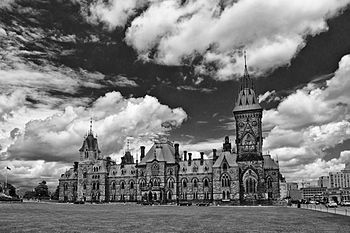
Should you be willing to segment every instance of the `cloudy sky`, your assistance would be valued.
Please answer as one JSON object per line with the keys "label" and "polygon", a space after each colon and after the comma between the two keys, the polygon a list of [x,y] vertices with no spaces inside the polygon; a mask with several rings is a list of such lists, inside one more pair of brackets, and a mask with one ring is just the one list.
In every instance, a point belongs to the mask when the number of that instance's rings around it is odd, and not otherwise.
{"label": "cloudy sky", "polygon": [[243,69],[242,51],[246,49],[250,75],[254,77],[261,104],[263,108],[264,151],[279,159],[282,173],[288,181],[314,180],[330,171],[337,171],[344,168],[344,163],[350,160],[350,33],[350,0],[295,0],[291,1],[271,0],[108,0],[1,0],[0,8],[0,179],[4,181],[5,167],[10,166],[9,181],[22,189],[30,188],[42,180],[46,180],[51,188],[56,187],[58,177],[79,158],[78,150],[89,127],[89,118],[93,117],[93,127],[98,139],[103,155],[119,160],[124,151],[126,138],[132,137],[132,149],[136,157],[140,145],[150,146],[155,138],[165,136],[181,144],[181,150],[204,151],[208,157],[213,148],[220,148],[225,134],[234,140],[235,130],[232,115],[232,111]]}

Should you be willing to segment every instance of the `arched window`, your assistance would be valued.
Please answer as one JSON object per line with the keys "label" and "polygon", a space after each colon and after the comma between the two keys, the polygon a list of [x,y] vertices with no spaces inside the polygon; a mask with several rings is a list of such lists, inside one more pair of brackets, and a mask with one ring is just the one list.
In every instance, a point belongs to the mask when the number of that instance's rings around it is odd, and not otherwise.
{"label": "arched window", "polygon": [[222,183],[222,187],[229,187],[230,185],[230,180],[228,175],[226,174],[224,174],[221,179]]}
{"label": "arched window", "polygon": [[193,187],[196,188],[198,187],[198,180],[197,179],[193,179]]}
{"label": "arched window", "polygon": [[183,179],[182,183],[182,187],[185,188],[187,188],[187,180],[185,179]]}
{"label": "arched window", "polygon": [[169,178],[168,181],[168,187],[170,188],[174,188],[174,180],[171,178]]}
{"label": "arched window", "polygon": [[96,184],[94,182],[93,185],[92,189],[95,190],[96,186]]}
{"label": "arched window", "polygon": [[115,182],[112,182],[112,190],[115,190],[116,189],[116,185]]}
{"label": "arched window", "polygon": [[246,192],[249,193],[255,193],[256,191],[256,180],[252,178],[248,178],[247,180],[246,178]]}
{"label": "arched window", "polygon": [[99,190],[99,182],[97,182],[96,189]]}
{"label": "arched window", "polygon": [[85,170],[83,173],[83,178],[87,178],[87,172]]}
{"label": "arched window", "polygon": [[141,179],[140,182],[140,187],[142,188],[146,186],[146,183],[144,179]]}
{"label": "arched window", "polygon": [[120,187],[122,190],[125,189],[125,185],[124,182],[121,182],[120,185]]}
{"label": "arched window", "polygon": [[229,199],[230,199],[230,192],[228,191],[226,191],[226,198]]}
{"label": "arched window", "polygon": [[226,192],[224,190],[222,193],[222,199],[224,199],[225,201],[226,197]]}
{"label": "arched window", "polygon": [[130,189],[134,189],[134,182],[132,180],[130,183]]}
{"label": "arched window", "polygon": [[209,183],[208,179],[205,179],[204,182],[204,187],[209,187]]}
{"label": "arched window", "polygon": [[64,186],[64,191],[67,191],[68,189],[68,183],[65,183]]}

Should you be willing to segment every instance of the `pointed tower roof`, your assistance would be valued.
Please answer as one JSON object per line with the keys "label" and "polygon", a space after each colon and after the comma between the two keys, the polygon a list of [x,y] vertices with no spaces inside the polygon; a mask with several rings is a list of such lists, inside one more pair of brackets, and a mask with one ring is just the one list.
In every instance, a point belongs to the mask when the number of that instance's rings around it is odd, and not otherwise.
{"label": "pointed tower roof", "polygon": [[82,146],[79,150],[80,152],[85,150],[92,151],[98,151],[99,154],[100,152],[100,151],[98,147],[97,136],[96,137],[93,135],[92,124],[92,117],[90,120],[90,125],[88,133],[83,142],[83,144]]}
{"label": "pointed tower roof", "polygon": [[250,77],[248,71],[246,59],[246,52],[244,51],[245,68],[243,77],[241,77],[240,82],[240,90],[237,101],[235,107],[233,111],[236,112],[250,110],[258,110],[262,109],[262,108],[259,103],[255,93],[255,89],[253,81]]}

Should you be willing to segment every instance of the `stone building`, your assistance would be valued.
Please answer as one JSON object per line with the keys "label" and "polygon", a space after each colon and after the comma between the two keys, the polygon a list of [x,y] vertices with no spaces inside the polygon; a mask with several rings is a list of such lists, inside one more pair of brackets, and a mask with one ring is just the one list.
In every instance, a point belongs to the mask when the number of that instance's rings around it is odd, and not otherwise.
{"label": "stone building", "polygon": [[262,150],[263,143],[262,130],[262,109],[256,96],[253,81],[249,76],[246,65],[245,72],[240,81],[240,91],[233,112],[236,124],[235,141],[234,149],[228,136],[225,137],[222,149],[218,150],[213,149],[212,158],[204,158],[204,153],[197,159],[192,158],[192,154],[185,151],[180,153],[179,144],[175,144],[165,139],[157,141],[145,154],[145,146],[140,148],[140,161],[135,161],[132,155],[127,151],[119,164],[101,155],[97,140],[94,136],[91,128],[84,140],[80,151],[80,162],[74,162],[74,166],[63,174],[59,180],[59,200],[64,201],[74,201],[78,200],[107,202],[120,201],[155,201],[165,203],[178,201],[183,202],[208,202],[233,204],[256,203],[280,199],[280,175],[278,161],[273,160],[270,155],[263,155]]}

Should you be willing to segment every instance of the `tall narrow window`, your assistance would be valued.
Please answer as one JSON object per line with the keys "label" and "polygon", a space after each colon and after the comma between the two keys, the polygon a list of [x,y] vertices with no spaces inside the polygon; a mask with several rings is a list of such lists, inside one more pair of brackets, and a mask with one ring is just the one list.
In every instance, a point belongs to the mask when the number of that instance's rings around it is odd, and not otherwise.
{"label": "tall narrow window", "polygon": [[209,184],[208,179],[205,179],[204,182],[204,187],[209,187]]}
{"label": "tall narrow window", "polygon": [[228,175],[226,174],[224,174],[221,179],[222,183],[222,187],[229,187],[230,185],[230,180]]}

